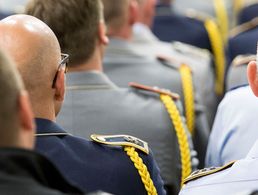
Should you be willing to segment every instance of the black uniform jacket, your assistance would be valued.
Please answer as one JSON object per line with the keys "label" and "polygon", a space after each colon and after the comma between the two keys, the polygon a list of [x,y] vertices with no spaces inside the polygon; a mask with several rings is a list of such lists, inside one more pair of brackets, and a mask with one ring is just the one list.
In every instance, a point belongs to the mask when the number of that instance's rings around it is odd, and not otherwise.
{"label": "black uniform jacket", "polygon": [[3,195],[50,195],[73,194],[83,194],[80,190],[73,186],[68,183],[59,172],[52,163],[42,156],[32,151],[20,149],[8,148],[2,148],[0,151],[0,194]]}

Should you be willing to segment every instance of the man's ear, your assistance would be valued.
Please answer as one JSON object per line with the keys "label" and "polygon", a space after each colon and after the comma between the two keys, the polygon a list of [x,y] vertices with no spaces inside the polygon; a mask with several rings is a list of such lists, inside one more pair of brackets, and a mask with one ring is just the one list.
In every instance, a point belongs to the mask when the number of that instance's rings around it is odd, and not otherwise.
{"label": "man's ear", "polygon": [[27,130],[33,130],[34,132],[35,126],[34,121],[34,117],[31,106],[29,99],[28,93],[24,90],[25,91],[22,91],[20,95],[18,100],[19,108],[19,116],[20,124],[22,128],[22,129]]}
{"label": "man's ear", "polygon": [[56,101],[60,101],[60,102],[64,100],[65,92],[65,73],[63,69],[59,69],[61,70],[58,70],[57,74],[57,78],[54,86],[55,92],[55,99]]}
{"label": "man's ear", "polygon": [[140,10],[139,9],[139,5],[137,1],[135,0],[131,0],[129,3],[129,13],[128,11],[129,15],[129,20],[128,20],[130,25],[132,25],[136,23],[138,19],[138,15]]}
{"label": "man's ear", "polygon": [[251,61],[248,65],[247,72],[248,79],[250,87],[251,87],[253,92],[255,95],[256,96],[258,97],[258,76],[256,63],[255,61]]}
{"label": "man's ear", "polygon": [[106,34],[106,26],[104,22],[102,20],[99,24],[98,32],[99,34],[99,38],[100,42],[104,45],[107,45],[109,43],[109,39]]}

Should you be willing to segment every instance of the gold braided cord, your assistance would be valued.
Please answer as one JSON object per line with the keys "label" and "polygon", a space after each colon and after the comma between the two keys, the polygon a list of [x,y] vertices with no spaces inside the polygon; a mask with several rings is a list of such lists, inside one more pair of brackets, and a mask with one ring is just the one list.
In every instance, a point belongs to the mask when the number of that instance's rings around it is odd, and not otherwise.
{"label": "gold braided cord", "polygon": [[191,134],[193,135],[194,131],[195,123],[195,117],[194,98],[194,93],[192,76],[191,69],[187,65],[183,64],[182,64],[179,70],[181,75],[182,83],[183,86],[184,100],[185,109],[186,121],[187,126]]}
{"label": "gold braided cord", "polygon": [[223,40],[226,44],[227,40],[228,34],[228,17],[226,8],[224,0],[213,0],[216,14],[218,23],[219,24],[220,30],[222,34]]}
{"label": "gold braided cord", "polygon": [[183,122],[180,116],[180,114],[176,106],[176,105],[170,96],[162,94],[161,93],[160,98],[161,100],[165,106],[167,111],[168,111],[170,118],[175,128],[176,133],[178,141],[180,152],[182,168],[181,173],[181,187],[182,187],[184,179],[190,175],[192,171],[191,159],[190,148],[188,141],[188,137],[184,127]]}
{"label": "gold braided cord", "polygon": [[218,95],[222,95],[224,91],[224,80],[225,68],[225,64],[224,45],[220,33],[216,24],[213,20],[209,19],[208,18],[205,22],[205,27],[208,33],[211,44],[212,50],[214,55],[215,65],[216,76],[215,87],[215,91]]}
{"label": "gold braided cord", "polygon": [[134,147],[129,147],[127,146],[123,148],[127,154],[130,158],[134,164],[134,165],[138,171],[139,174],[146,190],[148,194],[149,195],[157,195],[157,191],[151,178],[146,166],[143,162],[143,161],[139,156],[137,152],[136,152]]}

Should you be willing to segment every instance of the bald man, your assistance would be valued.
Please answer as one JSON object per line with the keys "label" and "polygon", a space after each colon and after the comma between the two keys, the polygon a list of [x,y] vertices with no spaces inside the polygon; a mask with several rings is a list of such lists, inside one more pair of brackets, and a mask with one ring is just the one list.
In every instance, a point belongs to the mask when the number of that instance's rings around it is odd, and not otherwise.
{"label": "bald man", "polygon": [[0,175],[0,194],[12,195],[19,194],[27,194],[50,195],[73,194],[83,194],[80,190],[74,187],[67,182],[52,163],[51,163],[43,156],[32,151],[35,139],[34,136],[35,131],[32,111],[30,105],[27,93],[24,88],[20,77],[13,63],[4,54],[0,49],[0,100],[1,104],[0,109],[0,162],[1,166]]}
{"label": "bald man", "polygon": [[[65,72],[68,56],[62,53],[62,59],[58,41],[51,29],[45,24],[39,20],[31,16],[23,15],[17,15],[6,18],[0,22],[0,45],[6,48],[15,61],[31,97],[33,110],[36,117],[37,131],[37,141],[36,146],[37,150],[51,159],[66,177],[69,181],[79,186],[84,190],[88,192],[100,189],[115,194],[143,194],[147,184],[148,190],[155,190],[150,176],[155,179],[158,192],[162,195],[163,184],[156,164],[149,152],[147,144],[143,141],[130,136],[121,136],[105,137],[95,135],[91,137],[96,141],[94,143],[80,138],[71,136],[61,127],[55,123],[55,118],[61,107],[64,98],[65,88]],[[118,147],[109,147],[96,143],[111,144]],[[125,146],[126,153],[121,150],[121,145]],[[135,148],[138,148],[139,156],[136,153]],[[141,161],[148,165],[148,170]],[[142,181],[139,173],[145,178]],[[131,162],[129,156],[136,162]]]}

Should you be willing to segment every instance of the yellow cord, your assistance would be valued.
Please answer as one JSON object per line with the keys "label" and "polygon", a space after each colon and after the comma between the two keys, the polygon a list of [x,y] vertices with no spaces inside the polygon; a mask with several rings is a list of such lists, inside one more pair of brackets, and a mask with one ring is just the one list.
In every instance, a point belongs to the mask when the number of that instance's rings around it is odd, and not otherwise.
{"label": "yellow cord", "polygon": [[220,29],[223,39],[224,43],[228,42],[227,41],[228,33],[228,17],[227,12],[224,1],[222,0],[215,0],[213,1],[214,3],[215,10],[217,18],[217,19]]}
{"label": "yellow cord", "polygon": [[142,160],[139,156],[137,152],[136,152],[134,147],[130,147],[126,146],[128,147],[124,147],[124,149],[134,164],[134,165],[138,171],[139,174],[143,183],[148,194],[149,195],[157,195],[157,191],[154,185],[149,173],[145,164],[144,164]]}
{"label": "yellow cord", "polygon": [[208,33],[211,44],[211,45],[215,60],[216,79],[215,86],[215,90],[218,95],[222,95],[224,91],[224,81],[225,67],[225,63],[224,46],[220,33],[216,24],[213,20],[209,19],[208,18],[205,22],[205,27]]}
{"label": "yellow cord", "polygon": [[182,64],[184,65],[181,65],[180,69],[179,69],[181,76],[183,88],[184,98],[185,110],[186,120],[187,126],[192,136],[194,132],[195,122],[195,118],[194,97],[194,93],[192,77],[191,69],[186,65]]}
{"label": "yellow cord", "polygon": [[180,152],[182,168],[181,173],[181,187],[182,187],[184,179],[190,175],[192,171],[191,158],[190,149],[188,141],[188,137],[185,130],[182,119],[181,120],[180,114],[176,106],[176,105],[170,96],[162,94],[161,93],[160,98],[161,100],[165,106],[169,114],[171,120],[175,128],[176,133],[178,141]]}

